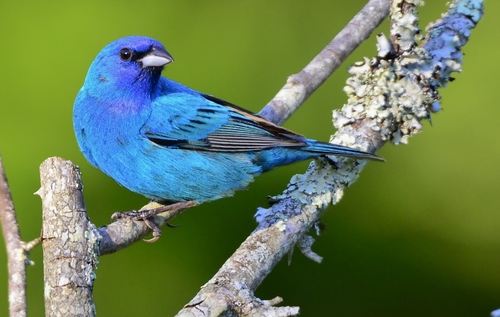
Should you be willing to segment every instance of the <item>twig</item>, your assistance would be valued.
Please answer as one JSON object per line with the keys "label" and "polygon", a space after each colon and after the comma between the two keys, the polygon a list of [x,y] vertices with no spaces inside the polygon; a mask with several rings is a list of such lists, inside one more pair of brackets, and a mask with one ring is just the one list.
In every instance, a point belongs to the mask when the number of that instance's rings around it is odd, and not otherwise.
{"label": "twig", "polygon": [[27,253],[22,242],[18,223],[14,207],[1,157],[0,158],[0,220],[6,246],[8,266],[8,277],[9,311],[11,317],[23,317],[27,315],[26,294],[26,273]]}
{"label": "twig", "polygon": [[[144,238],[147,234],[151,233],[151,230],[144,221],[132,221],[128,219],[120,219],[108,225],[97,229],[101,237],[99,248],[100,255],[110,254],[122,249]],[[173,209],[155,216],[154,220],[155,224],[159,227],[163,226],[187,209]],[[162,206],[155,202],[151,202],[151,203],[141,208],[148,210]],[[193,201],[189,207],[195,206]]]}
{"label": "twig", "polygon": [[356,48],[368,38],[375,29],[389,14],[390,0],[370,0],[361,10],[325,48],[303,69],[299,73],[289,76],[287,82],[271,101],[259,112],[259,115],[279,125],[286,121],[300,106],[345,60]]}

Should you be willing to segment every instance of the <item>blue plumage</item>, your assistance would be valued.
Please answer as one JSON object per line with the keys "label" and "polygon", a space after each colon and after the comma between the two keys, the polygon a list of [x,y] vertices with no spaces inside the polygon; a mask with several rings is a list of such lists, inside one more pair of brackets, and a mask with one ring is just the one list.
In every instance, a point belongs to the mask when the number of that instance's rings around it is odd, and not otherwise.
{"label": "blue plumage", "polygon": [[160,43],[153,39],[144,37],[126,37],[111,43],[101,51],[91,65],[83,86],[79,92],[74,105],[74,127],[79,146],[87,159],[95,166],[130,190],[158,201],[208,201],[232,195],[235,190],[243,189],[259,174],[278,166],[323,155],[348,156],[365,159],[379,159],[374,155],[349,148],[307,139],[245,110],[219,99],[196,91],[161,76],[164,65],[174,60]]}

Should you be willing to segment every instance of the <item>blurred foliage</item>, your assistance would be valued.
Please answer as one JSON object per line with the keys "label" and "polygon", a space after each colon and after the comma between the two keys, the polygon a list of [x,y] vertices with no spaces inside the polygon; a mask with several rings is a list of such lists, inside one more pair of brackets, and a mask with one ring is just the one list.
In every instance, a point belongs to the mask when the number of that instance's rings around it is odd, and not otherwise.
{"label": "blurred foliage", "polygon": [[[323,216],[327,227],[313,248],[326,259],[320,266],[296,252],[290,267],[283,260],[257,291],[257,295],[265,300],[280,294],[288,305],[300,305],[304,316],[486,316],[500,305],[500,214],[498,210],[500,168],[493,162],[498,158],[499,110],[494,92],[498,80],[500,45],[495,39],[498,26],[494,18],[500,14],[500,2],[488,1],[485,17],[473,32],[471,42],[465,47],[464,72],[442,92],[444,111],[433,115],[433,125],[426,124],[424,133],[410,140],[409,146],[387,145],[380,154],[388,160],[385,164],[370,163],[355,186],[349,189],[343,201]],[[72,104],[92,60],[102,47],[114,39],[128,35],[147,35],[161,40],[177,61],[164,71],[164,75],[202,91],[215,95],[257,112],[284,84],[287,76],[300,70],[350,19],[367,1],[191,1],[50,1],[0,1],[0,28],[2,72],[0,78],[0,151],[6,168],[24,239],[29,240],[39,236],[41,225],[40,199],[32,194],[39,188],[38,165],[49,156],[62,156],[80,166],[83,176],[87,206],[92,220],[99,225],[107,224],[113,211],[134,209],[146,203],[146,199],[126,190],[88,164],[79,151],[72,131]],[[165,228],[161,240],[154,244],[139,243],[116,254],[101,257],[95,287],[95,299],[99,316],[170,316],[189,301],[255,227],[253,216],[257,206],[266,206],[266,195],[279,194],[291,176],[304,170],[308,163],[300,163],[267,173],[234,197],[203,205],[189,211],[175,221],[181,227],[174,229]],[[325,85],[315,93],[287,123],[287,127],[313,138],[327,140],[332,131],[330,109],[340,107],[346,98],[341,89],[347,77],[345,69],[355,61],[376,54],[374,37],[362,45]],[[43,316],[43,285],[42,252],[40,246],[30,253],[36,265],[28,269],[28,299],[30,316]],[[448,0],[430,1],[421,10],[421,28],[441,15]],[[0,315],[7,315],[7,277],[4,252],[0,252]],[[378,31],[388,33],[387,21]]]}

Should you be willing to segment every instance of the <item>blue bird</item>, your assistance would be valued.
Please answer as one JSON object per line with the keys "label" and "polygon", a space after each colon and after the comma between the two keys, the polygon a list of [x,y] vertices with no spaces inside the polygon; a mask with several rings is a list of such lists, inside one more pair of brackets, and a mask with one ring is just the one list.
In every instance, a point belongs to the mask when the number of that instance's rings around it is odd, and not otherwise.
{"label": "blue bird", "polygon": [[161,76],[164,66],[172,62],[173,58],[158,41],[146,37],[132,36],[119,39],[106,46],[97,56],[90,67],[83,86],[77,96],[74,106],[74,127],[79,147],[89,162],[130,190],[162,203],[169,203],[193,201],[199,203],[233,195],[236,190],[243,189],[258,175],[275,167],[324,155],[331,155],[380,160],[378,156],[350,148],[308,139],[228,102],[197,91]]}

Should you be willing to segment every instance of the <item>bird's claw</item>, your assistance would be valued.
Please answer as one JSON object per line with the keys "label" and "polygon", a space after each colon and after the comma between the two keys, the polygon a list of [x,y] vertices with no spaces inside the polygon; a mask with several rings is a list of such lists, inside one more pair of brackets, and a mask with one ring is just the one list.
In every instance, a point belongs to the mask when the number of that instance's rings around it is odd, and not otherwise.
{"label": "bird's claw", "polygon": [[155,216],[154,209],[152,210],[133,210],[125,212],[116,212],[112,214],[111,219],[111,220],[128,219],[133,221],[144,220]]}
{"label": "bird's claw", "polygon": [[161,236],[162,232],[158,225],[153,221],[151,221],[151,218],[148,218],[144,219],[145,224],[152,230],[152,235],[154,236],[150,239],[143,239],[143,241],[149,243],[153,243],[157,241]]}
{"label": "bird's claw", "polygon": [[[163,205],[159,207],[150,209],[134,210],[126,212],[116,212],[111,215],[111,220],[128,219],[134,221],[144,221],[147,227],[151,229],[152,231],[153,238],[149,239],[143,239],[143,241],[150,243],[157,241],[160,237],[162,233],[161,229],[154,221],[154,217],[157,215],[170,210],[185,209],[197,205],[197,203],[193,201],[189,201],[185,202],[180,202],[168,205]],[[173,225],[167,222],[166,225],[169,227],[174,228],[179,225]]]}
{"label": "bird's claw", "polygon": [[[147,209],[143,210],[134,210],[126,212],[116,212],[111,215],[111,220],[128,219],[134,221],[144,221],[147,227],[151,229],[152,231],[153,238],[149,239],[143,239],[143,241],[150,243],[156,242],[161,236],[162,232],[159,226],[153,221],[154,217],[157,213],[155,213],[155,209]],[[176,227],[171,225],[167,223],[168,227]]]}

